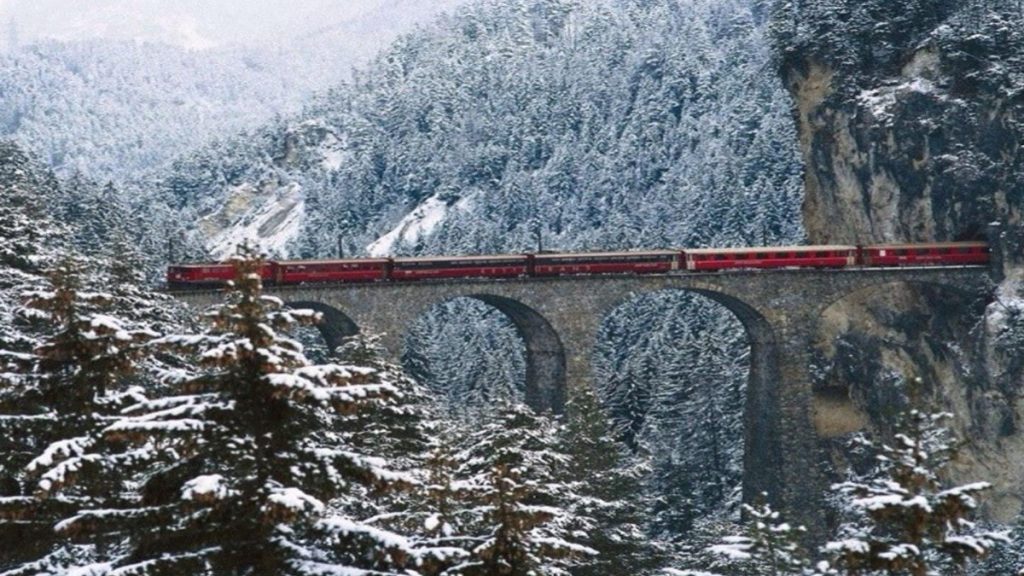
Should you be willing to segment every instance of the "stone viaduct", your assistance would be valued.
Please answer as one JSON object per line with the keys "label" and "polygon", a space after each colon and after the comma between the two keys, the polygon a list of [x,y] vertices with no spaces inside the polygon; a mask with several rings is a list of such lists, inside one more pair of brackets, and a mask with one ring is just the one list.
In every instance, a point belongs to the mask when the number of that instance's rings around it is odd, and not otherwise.
{"label": "stone viaduct", "polygon": [[[747,498],[766,491],[790,517],[818,533],[825,528],[818,494],[823,494],[826,482],[818,455],[819,443],[812,420],[811,344],[821,318],[828,306],[860,291],[895,284],[925,285],[946,289],[969,298],[989,299],[996,271],[981,267],[947,267],[939,268],[743,271],[636,276],[588,276],[502,280],[474,279],[404,283],[334,284],[269,287],[267,293],[279,297],[292,307],[318,309],[325,317],[320,331],[332,348],[347,336],[366,330],[381,334],[389,353],[400,356],[409,326],[436,304],[461,296],[482,301],[507,315],[525,342],[527,353],[526,397],[529,404],[539,410],[561,411],[572,388],[591,385],[591,355],[602,321],[612,310],[634,297],[655,291],[678,290],[700,294],[728,308],[744,325],[751,350],[751,365],[747,393],[745,423],[744,493]],[[178,293],[179,298],[197,307],[220,301],[217,291]]]}

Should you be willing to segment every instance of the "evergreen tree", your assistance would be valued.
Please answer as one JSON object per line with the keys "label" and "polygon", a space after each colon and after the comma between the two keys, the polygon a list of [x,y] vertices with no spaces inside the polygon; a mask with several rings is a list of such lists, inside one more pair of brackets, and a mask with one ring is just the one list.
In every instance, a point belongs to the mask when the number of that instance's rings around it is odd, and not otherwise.
{"label": "evergreen tree", "polygon": [[[67,257],[49,275],[50,286],[26,294],[26,316],[45,325],[43,338],[30,354],[8,354],[9,366],[0,375],[0,430],[6,445],[0,456],[0,466],[18,486],[10,495],[0,499],[0,530],[8,534],[22,532],[30,536],[34,553],[40,555],[52,541],[52,524],[72,506],[85,505],[100,507],[109,505],[117,490],[116,484],[103,483],[94,491],[69,491],[58,498],[46,499],[56,484],[92,462],[79,458],[94,449],[96,433],[105,428],[125,400],[119,385],[134,369],[144,343],[157,335],[153,332],[109,315],[113,298],[108,294],[84,291],[82,285],[86,280],[81,263]],[[40,567],[31,564],[22,568],[32,573]]]}
{"label": "evergreen tree", "polygon": [[567,422],[563,430],[563,447],[570,459],[562,474],[578,498],[574,500],[573,516],[585,520],[574,532],[588,534],[581,543],[597,551],[597,555],[583,557],[572,572],[575,576],[633,576],[647,573],[662,564],[661,550],[644,531],[645,519],[644,512],[645,496],[636,489],[648,471],[636,463],[626,446],[615,438],[595,393],[590,387],[573,390],[567,406]]}
{"label": "evergreen tree", "polygon": [[422,464],[423,479],[412,496],[398,512],[387,516],[387,525],[398,525],[402,530],[415,534],[416,547],[423,551],[416,569],[422,576],[454,576],[460,573],[460,567],[470,556],[471,544],[476,541],[473,533],[478,517],[473,498],[477,486],[458,477],[458,464],[455,452],[458,439],[464,432],[453,423],[448,422],[440,425],[433,430],[434,443]]}
{"label": "evergreen tree", "polygon": [[362,496],[355,485],[382,485],[406,479],[388,469],[387,462],[351,449],[334,427],[338,415],[351,414],[393,397],[397,389],[370,368],[336,365],[310,366],[297,343],[279,334],[299,323],[317,319],[313,312],[283,310],[280,300],[263,295],[258,271],[263,263],[248,250],[235,260],[236,277],[227,294],[227,302],[206,314],[212,325],[204,334],[165,337],[154,344],[196,355],[197,368],[168,375],[177,395],[137,402],[90,440],[96,446],[76,454],[59,454],[43,476],[49,480],[40,493],[53,498],[79,485],[91,486],[114,474],[137,488],[120,507],[84,507],[57,525],[59,534],[91,542],[110,534],[122,534],[127,540],[124,554],[108,557],[103,567],[91,567],[98,574],[320,574],[346,566],[385,567],[410,555],[400,538],[365,526],[331,510],[344,510],[345,497]]}
{"label": "evergreen tree", "polygon": [[1018,576],[1024,575],[1024,517],[1019,517],[1012,527],[1009,536],[1010,541],[1006,546],[1002,546],[993,551],[992,556],[980,563],[976,570],[971,571],[972,576],[1003,576],[1007,575]]}
{"label": "evergreen tree", "polygon": [[794,527],[781,519],[780,514],[767,503],[766,493],[759,504],[742,506],[747,517],[742,535],[728,537],[721,543],[711,547],[710,552],[726,557],[730,564],[742,566],[748,573],[769,576],[794,576],[802,574],[808,563],[805,554],[801,551],[798,541],[801,533],[805,531],[803,527]]}
{"label": "evergreen tree", "polygon": [[485,416],[466,440],[466,448],[459,454],[460,474],[476,486],[473,496],[479,523],[477,541],[470,550],[470,558],[452,568],[448,573],[466,576],[521,576],[564,575],[577,557],[597,554],[593,549],[571,542],[569,528],[587,520],[575,517],[572,503],[577,497],[559,475],[559,470],[565,467],[571,459],[557,447],[559,436],[556,424],[520,404],[507,404],[494,414]]}
{"label": "evergreen tree", "polygon": [[839,538],[827,544],[825,549],[833,558],[836,567],[851,574],[883,573],[897,575],[924,576],[937,573],[958,574],[971,561],[983,557],[1009,538],[1006,533],[978,528],[968,519],[978,505],[975,497],[991,488],[987,482],[945,487],[939,474],[949,463],[955,451],[955,441],[950,430],[941,425],[951,414],[927,414],[915,410],[903,414],[894,438],[885,442],[859,437],[856,443],[875,454],[876,465],[868,475],[833,486],[852,519],[840,527]]}

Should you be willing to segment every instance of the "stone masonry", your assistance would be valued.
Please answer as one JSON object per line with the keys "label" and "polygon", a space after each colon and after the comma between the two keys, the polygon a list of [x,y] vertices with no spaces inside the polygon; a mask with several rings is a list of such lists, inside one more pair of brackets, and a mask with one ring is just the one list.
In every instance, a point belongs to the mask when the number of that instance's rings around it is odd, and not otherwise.
{"label": "stone masonry", "polygon": [[[814,406],[811,376],[809,372],[811,342],[823,314],[830,305],[854,293],[893,284],[930,285],[987,300],[993,287],[990,269],[976,267],[935,268],[743,271],[637,276],[587,276],[504,280],[468,279],[406,283],[335,284],[268,287],[268,292],[295,308],[313,308],[325,314],[321,331],[331,348],[362,329],[383,335],[383,343],[396,358],[401,354],[405,334],[412,323],[438,303],[462,296],[479,300],[505,313],[517,328],[527,347],[526,400],[536,409],[560,412],[573,388],[591,385],[591,354],[603,319],[614,309],[636,296],[657,291],[682,290],[700,294],[730,309],[744,325],[751,348],[751,367],[745,421],[744,495],[749,499],[764,491],[792,519],[807,526],[812,533],[823,534],[826,525],[820,500],[826,486],[823,459],[813,421]],[[197,307],[219,302],[218,291],[176,293],[177,297]]]}

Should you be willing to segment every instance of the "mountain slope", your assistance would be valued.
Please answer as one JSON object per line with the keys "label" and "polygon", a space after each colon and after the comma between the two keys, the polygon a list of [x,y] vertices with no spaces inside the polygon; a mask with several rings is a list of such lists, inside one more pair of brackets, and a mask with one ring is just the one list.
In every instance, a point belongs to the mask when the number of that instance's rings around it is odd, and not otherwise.
{"label": "mountain slope", "polygon": [[822,421],[835,412],[856,427],[886,428],[897,406],[928,406],[953,411],[970,443],[961,456],[963,477],[986,477],[997,485],[989,513],[993,518],[1011,522],[1024,508],[1020,485],[1024,472],[1024,437],[1021,433],[1024,354],[1012,345],[1024,334],[1020,320],[1024,251],[1024,11],[1019,2],[921,0],[899,3],[851,0],[815,0],[779,3],[773,26],[781,73],[796,103],[795,117],[807,170],[804,221],[811,241],[852,243],[984,239],[990,221],[1003,223],[1007,278],[990,304],[965,294],[919,286],[893,285],[877,292],[852,295],[828,309],[819,334],[817,400]]}
{"label": "mountain slope", "polygon": [[[168,179],[176,200],[209,216],[224,206],[227,193],[244,184],[266,191],[268,201],[278,186],[297,184],[304,188],[307,221],[292,250],[303,257],[333,254],[342,235],[349,253],[366,253],[371,244],[386,236],[392,252],[475,253],[535,247],[539,232],[546,248],[627,247],[714,244],[757,244],[801,237],[796,211],[801,170],[788,117],[788,100],[772,76],[758,21],[745,3],[517,2],[482,2],[420,33],[405,37],[348,84],[337,87],[299,117],[232,141],[228,158],[206,150],[180,162]],[[252,212],[269,211],[255,197]]]}
{"label": "mountain slope", "polygon": [[[159,199],[175,207],[221,257],[248,232],[272,253],[306,257],[377,254],[468,254],[543,249],[599,249],[715,245],[756,245],[800,242],[801,166],[788,98],[774,74],[760,10],[743,0],[658,1],[486,0],[401,39],[349,82],[328,92],[300,114],[206,148],[178,160],[156,187]],[[595,354],[603,399],[621,436],[657,455],[650,489],[659,496],[657,531],[668,536],[684,533],[697,518],[735,504],[742,465],[742,418],[747,367],[745,334],[730,313],[692,294],[665,293],[625,303],[608,318]],[[520,341],[510,323],[491,310],[463,302],[440,303],[408,337],[407,360],[442,395],[468,404],[508,393],[506,379],[521,386],[523,366]]]}

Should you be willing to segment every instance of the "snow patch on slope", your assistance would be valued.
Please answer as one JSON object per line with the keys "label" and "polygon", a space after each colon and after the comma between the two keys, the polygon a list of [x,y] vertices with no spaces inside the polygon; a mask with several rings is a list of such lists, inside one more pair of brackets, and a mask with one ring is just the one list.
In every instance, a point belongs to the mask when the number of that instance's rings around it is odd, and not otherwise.
{"label": "snow patch on slope", "polygon": [[437,195],[433,195],[402,219],[397,226],[367,247],[368,255],[375,257],[393,256],[396,248],[404,244],[414,244],[422,238],[429,236],[446,218],[453,211],[466,211],[470,209],[472,204],[470,198],[464,198],[451,207]]}
{"label": "snow patch on slope", "polygon": [[207,247],[215,258],[224,259],[234,254],[238,245],[246,241],[253,242],[269,255],[280,257],[287,256],[287,244],[299,234],[305,214],[304,196],[299,185],[293,184],[277,189],[267,198],[261,199],[262,194],[249,183],[230,190],[223,211],[206,217],[199,223],[208,238]]}

